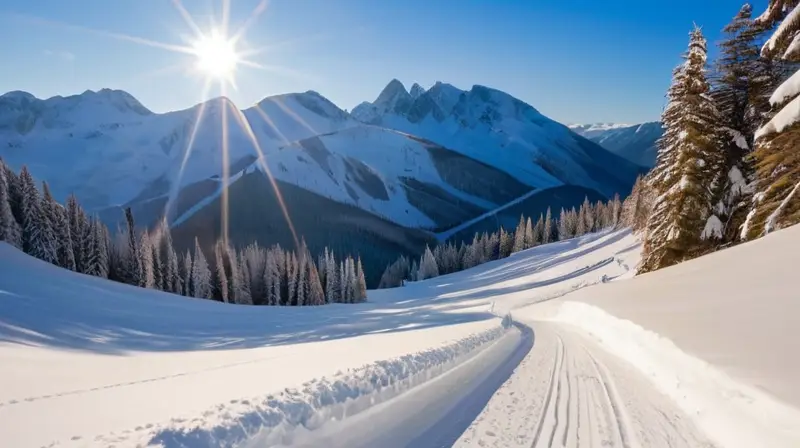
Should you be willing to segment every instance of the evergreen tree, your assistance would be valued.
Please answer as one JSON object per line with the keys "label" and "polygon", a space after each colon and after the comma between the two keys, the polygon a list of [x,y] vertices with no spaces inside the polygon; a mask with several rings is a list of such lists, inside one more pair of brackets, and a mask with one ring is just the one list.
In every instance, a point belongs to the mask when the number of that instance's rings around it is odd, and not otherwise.
{"label": "evergreen tree", "polygon": [[366,301],[367,297],[367,289],[366,284],[361,258],[359,257],[357,261],[356,270],[356,302],[362,302]]}
{"label": "evergreen tree", "polygon": [[49,222],[45,217],[40,197],[34,181],[27,168],[23,166],[20,172],[20,205],[22,217],[22,242],[24,252],[35,257],[51,263],[57,261],[53,242],[52,229]]}
{"label": "evergreen tree", "polygon": [[499,252],[499,258],[507,258],[512,253],[513,245],[513,241],[510,234],[501,227],[500,231]]}
{"label": "evergreen tree", "polygon": [[341,289],[339,282],[340,278],[339,274],[337,271],[337,265],[334,254],[332,251],[328,256],[326,263],[326,301],[329,303],[335,303],[339,301],[339,296]]}
{"label": "evergreen tree", "polygon": [[189,297],[194,297],[194,290],[192,289],[193,283],[193,262],[190,251],[188,249],[183,257],[180,267],[181,282],[183,286],[182,295]]}
{"label": "evergreen tree", "polygon": [[706,41],[698,27],[692,31],[688,53],[684,57],[686,62],[677,68],[668,94],[669,102],[662,116],[662,122],[665,129],[664,135],[658,142],[659,151],[656,165],[651,174],[649,184],[657,198],[647,224],[647,229],[640,272],[648,272],[680,262],[699,249],[703,232],[712,216],[711,209],[722,161],[719,155],[719,143],[715,127],[718,117],[715,105],[708,94],[710,89],[705,73],[706,59]]}
{"label": "evergreen tree", "polygon": [[225,263],[222,253],[226,251],[225,245],[222,240],[218,240],[214,247],[215,261],[215,268],[213,278],[214,294],[221,299],[225,304],[230,302],[229,297],[228,274],[226,271]]}
{"label": "evergreen tree", "polygon": [[0,241],[4,241],[20,249],[22,245],[22,235],[21,228],[12,211],[10,187],[7,173],[11,170],[6,167],[4,162],[0,158]]}
{"label": "evergreen tree", "polygon": [[584,201],[581,208],[582,210],[584,221],[584,233],[590,233],[594,231],[596,218],[592,206],[587,197],[585,197]]}
{"label": "evergreen tree", "polygon": [[535,244],[535,240],[533,230],[533,226],[530,217],[528,217],[525,224],[524,242],[525,248],[532,248]]}
{"label": "evergreen tree", "polygon": [[420,261],[417,277],[418,280],[423,280],[436,277],[439,275],[438,268],[436,261],[429,247],[427,245],[425,251]]}
{"label": "evergreen tree", "polygon": [[287,254],[286,259],[286,275],[288,286],[287,296],[285,300],[286,305],[292,306],[297,304],[297,286],[298,274],[297,276],[298,266],[297,259],[294,253]]}
{"label": "evergreen tree", "polygon": [[753,9],[749,4],[745,4],[731,23],[724,28],[725,38],[720,44],[721,55],[717,60],[713,94],[719,111],[720,124],[725,136],[721,143],[725,151],[724,172],[728,174],[722,181],[722,188],[719,198],[715,199],[718,214],[725,220],[724,241],[731,242],[738,239],[741,226],[746,218],[747,211],[746,206],[751,201],[752,185],[754,170],[749,156],[753,145],[754,134],[761,122],[765,111],[760,98],[766,95],[764,80],[774,78],[768,74],[773,71],[769,66],[765,66],[760,57],[756,39],[760,31],[751,18]]}
{"label": "evergreen tree", "polygon": [[54,232],[56,240],[58,265],[63,268],[76,271],[76,261],[74,257],[73,241],[70,232],[70,227],[67,215],[67,211],[60,205],[55,202],[52,197],[49,197],[49,203],[48,207],[54,219]]}
{"label": "evergreen tree", "polygon": [[237,265],[234,276],[235,280],[235,303],[253,305],[254,303],[250,289],[249,271],[246,266],[246,262],[243,253],[240,253],[236,261]]}
{"label": "evergreen tree", "polygon": [[[800,74],[799,70],[773,91],[769,101],[775,115],[755,133],[755,149],[753,159],[755,164],[757,188],[753,198],[752,208],[746,217],[741,236],[751,239],[800,222],[800,153],[797,149],[800,143]],[[797,0],[770,0],[768,10],[757,20],[766,27],[780,23],[762,49],[763,59],[775,61],[783,60],[795,63],[800,62],[800,45],[797,36],[800,29],[800,7]]]}
{"label": "evergreen tree", "polygon": [[553,237],[552,219],[550,206],[548,207],[546,212],[543,230],[542,241],[543,244],[547,244],[551,242]]}
{"label": "evergreen tree", "polygon": [[199,242],[196,237],[191,274],[191,285],[192,295],[197,298],[211,299],[211,273],[205,256],[200,247]]}
{"label": "evergreen tree", "polygon": [[514,243],[512,249],[512,253],[516,253],[525,249],[525,221],[523,216],[521,216],[519,223],[515,231],[514,236]]}
{"label": "evergreen tree", "polygon": [[142,276],[138,286],[150,289],[155,288],[155,278],[153,256],[153,251],[151,239],[149,233],[145,231],[141,233],[139,248],[139,263],[142,268]]}
{"label": "evergreen tree", "polygon": [[307,264],[308,264],[306,255],[301,248],[301,252],[298,256],[297,283],[297,306],[304,306],[308,304],[306,303],[308,290],[310,289],[309,284],[308,271]]}
{"label": "evergreen tree", "polygon": [[578,212],[577,221],[575,221],[575,225],[574,236],[578,237],[582,236],[587,233],[587,228],[586,228],[588,220],[587,215],[587,211],[585,205],[581,205]]}
{"label": "evergreen tree", "polygon": [[307,269],[308,271],[306,276],[308,280],[309,288],[307,294],[307,305],[312,306],[317,306],[325,304],[325,297],[323,288],[317,267],[309,258],[309,262],[307,264]]}
{"label": "evergreen tree", "polygon": [[66,211],[69,223],[69,230],[72,241],[73,257],[74,258],[77,272],[85,273],[85,254],[83,253],[84,245],[83,237],[86,233],[87,219],[85,213],[77,201],[77,199],[74,195],[70,195],[67,199],[66,206]]}
{"label": "evergreen tree", "polygon": [[127,255],[128,259],[125,265],[125,270],[128,283],[134,285],[142,285],[144,281],[144,271],[141,262],[141,256],[138,239],[137,239],[134,219],[130,208],[128,207],[125,211],[127,230],[126,234],[128,246]]}
{"label": "evergreen tree", "polygon": [[622,209],[622,204],[620,200],[619,194],[615,194],[612,201],[611,205],[609,226],[615,228],[619,225]]}
{"label": "evergreen tree", "polygon": [[154,288],[165,292],[163,265],[160,253],[160,237],[157,235],[151,235],[151,250],[152,254],[151,257],[153,266]]}

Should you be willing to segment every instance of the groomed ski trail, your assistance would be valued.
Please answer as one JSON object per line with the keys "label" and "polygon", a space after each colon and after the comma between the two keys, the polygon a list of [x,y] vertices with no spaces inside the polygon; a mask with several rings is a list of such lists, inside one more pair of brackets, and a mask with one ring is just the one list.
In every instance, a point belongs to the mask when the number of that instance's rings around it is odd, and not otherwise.
{"label": "groomed ski trail", "polygon": [[534,331],[536,343],[512,376],[495,394],[481,413],[453,446],[459,447],[592,448],[599,447],[646,448],[693,448],[714,446],[678,408],[670,399],[657,391],[651,383],[624,361],[609,354],[578,330],[564,324],[525,321]]}

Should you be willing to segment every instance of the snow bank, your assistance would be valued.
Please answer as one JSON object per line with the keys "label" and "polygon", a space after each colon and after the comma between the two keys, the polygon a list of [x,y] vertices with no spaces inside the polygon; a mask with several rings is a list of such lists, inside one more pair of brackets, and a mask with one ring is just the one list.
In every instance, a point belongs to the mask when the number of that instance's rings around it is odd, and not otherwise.
{"label": "snow bank", "polygon": [[692,417],[706,434],[722,446],[733,448],[748,448],[756,446],[783,447],[800,447],[800,411],[777,401],[758,389],[741,383],[706,362],[686,354],[671,341],[630,321],[619,319],[592,305],[578,302],[563,302],[553,320],[576,325],[591,333],[606,349],[631,363],[651,380],[661,392],[673,399],[688,415]]}
{"label": "snow bank", "polygon": [[[372,364],[327,378],[323,377],[305,383],[302,388],[285,390],[275,394],[222,404],[205,412],[201,418],[190,420],[175,419],[170,424],[147,431],[147,445],[167,447],[235,446],[257,436],[258,446],[271,446],[279,444],[290,444],[297,430],[302,434],[319,429],[328,422],[341,420],[383,402],[436,377],[461,364],[495,343],[505,335],[510,326],[504,322],[502,326],[466,337],[446,346],[427,350]],[[142,439],[134,441],[125,435],[120,438],[103,439],[103,443],[116,444],[142,443]]]}

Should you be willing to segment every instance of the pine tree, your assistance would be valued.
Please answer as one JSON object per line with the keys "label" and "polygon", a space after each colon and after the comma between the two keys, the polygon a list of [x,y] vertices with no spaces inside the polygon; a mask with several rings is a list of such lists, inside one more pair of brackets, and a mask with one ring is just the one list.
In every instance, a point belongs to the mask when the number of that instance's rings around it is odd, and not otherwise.
{"label": "pine tree", "polygon": [[235,297],[236,303],[253,305],[254,303],[250,289],[250,284],[249,271],[246,266],[246,263],[243,252],[237,258],[237,267],[235,273],[236,282]]}
{"label": "pine tree", "polygon": [[749,4],[745,4],[731,23],[724,28],[726,38],[720,44],[721,54],[717,61],[713,95],[716,101],[720,119],[719,125],[725,134],[722,144],[725,150],[725,164],[723,170],[727,174],[723,180],[720,197],[716,199],[718,212],[724,220],[724,241],[732,242],[738,239],[741,227],[746,217],[746,206],[751,200],[754,171],[750,155],[755,132],[761,123],[764,112],[761,99],[766,93],[763,79],[775,78],[768,75],[773,70],[762,62],[756,40],[760,31],[751,18],[753,9]]}
{"label": "pine tree", "polygon": [[164,279],[163,264],[160,253],[160,238],[156,235],[151,235],[151,250],[152,254],[151,257],[153,266],[154,288],[163,291],[165,290],[164,283]]}
{"label": "pine tree", "polygon": [[328,258],[326,261],[326,301],[329,303],[335,303],[339,301],[340,287],[339,283],[340,277],[337,271],[337,265],[334,253],[332,252],[328,254]]}
{"label": "pine tree", "polygon": [[609,226],[613,228],[617,228],[619,224],[622,208],[622,204],[620,200],[619,194],[615,194],[612,201],[610,209],[610,219]]}
{"label": "pine tree", "polygon": [[528,217],[525,224],[524,242],[525,248],[532,248],[535,244],[535,240],[533,230],[533,226],[530,217]]}
{"label": "pine tree", "polygon": [[286,305],[293,306],[297,304],[297,286],[298,274],[297,276],[298,266],[297,259],[294,253],[286,255],[286,274],[288,289],[286,300],[285,299]]}
{"label": "pine tree", "polygon": [[519,223],[515,231],[514,236],[514,243],[512,247],[512,253],[516,253],[525,249],[525,221],[523,216],[521,215]]}
{"label": "pine tree", "polygon": [[513,245],[513,241],[510,234],[501,227],[500,231],[499,252],[499,258],[507,258],[512,253]]}
{"label": "pine tree", "polygon": [[77,199],[74,195],[70,195],[67,199],[66,206],[66,211],[69,223],[70,236],[72,240],[73,258],[74,258],[77,272],[85,272],[85,255],[83,252],[84,246],[83,237],[86,233],[87,219],[85,213],[77,201]]}
{"label": "pine tree", "polygon": [[40,197],[34,181],[27,168],[23,166],[20,172],[20,205],[22,217],[22,232],[23,252],[45,261],[56,262],[56,256],[53,244],[52,229],[49,222],[45,217]]}
{"label": "pine tree", "polygon": [[439,275],[438,268],[436,261],[429,247],[427,245],[425,251],[420,261],[417,277],[418,280],[423,280],[436,277]]}
{"label": "pine tree", "polygon": [[553,234],[552,221],[551,210],[549,206],[546,212],[543,230],[542,241],[543,244],[547,244],[551,242],[553,238]]}
{"label": "pine tree", "polygon": [[192,293],[194,297],[198,298],[211,299],[211,273],[205,256],[200,247],[199,242],[196,237],[192,269],[191,281],[192,285]]}
{"label": "pine tree", "polygon": [[222,252],[226,250],[222,241],[218,240],[214,247],[215,263],[215,268],[213,276],[214,294],[215,296],[220,298],[224,303],[230,303],[229,297],[228,276],[223,258]]}
{"label": "pine tree", "polygon": [[155,280],[152,243],[149,233],[145,231],[141,233],[139,248],[139,263],[142,268],[142,276],[138,286],[150,289],[155,288]]}
{"label": "pine tree", "polygon": [[183,257],[183,259],[180,268],[181,281],[183,286],[182,295],[189,297],[194,297],[193,283],[193,262],[190,251],[188,249]]}
{"label": "pine tree", "polygon": [[578,212],[577,221],[575,221],[575,225],[574,236],[578,237],[582,236],[587,233],[587,228],[586,228],[588,220],[587,215],[587,211],[585,205],[581,205]]}
{"label": "pine tree", "polygon": [[585,197],[584,201],[581,207],[583,215],[584,223],[584,233],[590,233],[594,231],[596,218],[592,206],[587,197]]}
{"label": "pine tree", "polygon": [[309,262],[307,264],[307,276],[309,287],[307,294],[307,305],[312,306],[317,306],[325,304],[325,296],[319,273],[317,267],[309,258]]}
{"label": "pine tree", "polygon": [[366,301],[367,297],[367,290],[365,278],[362,264],[360,256],[358,258],[356,268],[356,302],[362,302]]}
{"label": "pine tree", "polygon": [[56,244],[56,248],[58,263],[60,267],[74,271],[76,271],[76,262],[74,256],[74,250],[72,244],[72,238],[70,232],[70,227],[66,210],[60,205],[55,202],[50,195],[49,200],[48,208],[52,214],[54,226],[53,226]]}
{"label": "pine tree", "polygon": [[133,216],[129,206],[125,211],[127,230],[126,236],[128,245],[127,256],[127,261],[125,264],[126,277],[129,284],[141,286],[144,280],[144,271],[141,262],[141,255]]}
{"label": "pine tree", "polygon": [[301,252],[298,257],[297,278],[297,306],[304,306],[308,304],[306,303],[307,297],[307,293],[309,289],[309,280],[307,276],[308,271],[307,267],[308,261],[305,253],[303,253],[301,248]]}
{"label": "pine tree", "polygon": [[4,162],[0,158],[0,241],[4,241],[20,249],[22,245],[22,236],[21,227],[14,216],[12,211],[10,187],[7,173],[10,171],[6,166]]}
{"label": "pine tree", "polygon": [[[800,222],[800,153],[797,149],[800,144],[800,90],[800,69],[773,91],[769,100],[775,115],[755,133],[755,150],[752,155],[755,164],[757,188],[753,198],[752,208],[747,215],[742,231],[742,236],[752,239]],[[767,27],[781,22],[762,49],[764,59],[775,61],[783,60],[795,63],[800,61],[800,47],[797,35],[800,30],[800,7],[798,0],[770,0],[768,9],[757,21]]]}
{"label": "pine tree", "polygon": [[690,256],[700,248],[702,234],[706,233],[706,223],[712,216],[711,209],[722,161],[719,155],[719,140],[714,126],[718,121],[718,114],[714,104],[708,94],[710,89],[705,73],[706,59],[706,41],[698,27],[692,31],[688,53],[684,57],[686,62],[677,68],[668,94],[669,102],[661,118],[665,131],[664,135],[658,142],[659,151],[656,164],[649,179],[649,184],[657,198],[647,224],[647,229],[640,272],[648,272],[677,263]]}

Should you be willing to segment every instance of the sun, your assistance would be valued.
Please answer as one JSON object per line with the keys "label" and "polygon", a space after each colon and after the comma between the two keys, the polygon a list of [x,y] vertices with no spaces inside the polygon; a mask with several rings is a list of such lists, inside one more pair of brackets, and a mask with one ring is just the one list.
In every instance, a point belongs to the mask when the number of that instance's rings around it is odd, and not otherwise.
{"label": "sun", "polygon": [[220,32],[215,30],[208,35],[201,36],[192,46],[193,53],[196,57],[196,69],[210,77],[222,80],[232,80],[238,65],[240,61],[240,57],[236,50],[236,43],[234,39],[229,39]]}

